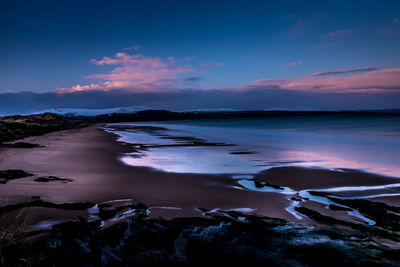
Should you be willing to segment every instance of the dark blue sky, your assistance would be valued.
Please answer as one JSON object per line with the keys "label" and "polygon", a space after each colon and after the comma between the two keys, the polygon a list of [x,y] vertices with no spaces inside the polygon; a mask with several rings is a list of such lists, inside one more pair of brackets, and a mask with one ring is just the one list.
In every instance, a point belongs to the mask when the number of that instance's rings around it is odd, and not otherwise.
{"label": "dark blue sky", "polygon": [[[100,90],[110,92],[121,89],[131,93],[146,92],[166,92],[190,89],[203,90],[220,89],[232,91],[279,88],[283,90],[311,91],[315,93],[364,91],[397,94],[399,89],[400,35],[400,1],[189,1],[0,1],[0,93],[29,91],[34,93],[53,92],[72,93],[78,90]],[[313,72],[343,71],[343,73],[312,76]],[[108,58],[115,61],[100,61]],[[359,71],[347,72],[354,69]]]}

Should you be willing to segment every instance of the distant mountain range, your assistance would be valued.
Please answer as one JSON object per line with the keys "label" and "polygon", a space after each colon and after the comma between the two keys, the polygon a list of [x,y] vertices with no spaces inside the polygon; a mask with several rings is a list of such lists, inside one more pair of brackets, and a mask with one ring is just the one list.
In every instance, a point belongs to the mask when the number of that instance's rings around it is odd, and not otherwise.
{"label": "distant mountain range", "polygon": [[288,116],[369,116],[373,115],[378,116],[400,116],[400,110],[377,110],[337,111],[299,111],[277,110],[238,110],[226,108],[214,109],[202,109],[179,111],[157,110],[142,106],[131,106],[127,107],[121,107],[102,109],[87,109],[65,108],[59,108],[49,109],[31,114],[36,115],[47,113],[56,114],[69,119],[75,119],[91,121],[102,121],[106,122],[125,121],[154,121],[173,120],[196,119],[213,119],[236,118],[262,118]]}
{"label": "distant mountain range", "polygon": [[148,107],[138,106],[131,106],[127,107],[121,107],[101,109],[90,109],[68,108],[54,108],[45,110],[38,112],[33,113],[32,115],[39,114],[50,113],[68,117],[90,117],[102,115],[123,114],[132,114],[145,110],[149,110],[149,108]]}

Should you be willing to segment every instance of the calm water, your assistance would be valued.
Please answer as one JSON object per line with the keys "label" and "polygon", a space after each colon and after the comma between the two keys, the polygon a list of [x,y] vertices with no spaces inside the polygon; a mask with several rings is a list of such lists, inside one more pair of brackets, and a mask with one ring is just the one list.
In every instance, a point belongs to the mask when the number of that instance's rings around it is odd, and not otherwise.
{"label": "calm water", "polygon": [[[131,130],[123,131],[110,130],[121,136],[120,140],[131,144],[175,144],[183,142],[164,139],[156,135],[163,134],[174,136],[190,136],[204,139],[210,142],[220,142],[234,144],[234,146],[212,147],[208,146],[198,147],[171,147],[155,148],[139,153],[124,156],[121,160],[127,164],[135,166],[146,166],[170,172],[251,174],[275,166],[313,166],[332,169],[341,168],[361,169],[370,172],[400,177],[400,118],[380,117],[299,117],[297,118],[246,119],[205,120],[179,121],[139,123],[123,123],[123,125],[147,125],[164,127],[171,130],[152,133]],[[234,152],[246,152],[249,154],[230,154]]]}

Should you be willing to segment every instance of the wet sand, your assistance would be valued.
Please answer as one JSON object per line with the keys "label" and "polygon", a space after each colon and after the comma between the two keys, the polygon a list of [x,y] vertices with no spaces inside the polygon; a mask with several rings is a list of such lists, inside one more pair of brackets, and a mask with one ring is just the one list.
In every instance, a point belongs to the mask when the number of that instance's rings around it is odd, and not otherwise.
{"label": "wet sand", "polygon": [[[14,180],[0,186],[0,206],[29,201],[35,196],[40,196],[42,200],[57,203],[89,202],[96,203],[120,199],[131,199],[149,206],[174,207],[181,209],[153,208],[152,215],[168,218],[177,217],[202,216],[198,208],[213,209],[228,209],[249,208],[261,215],[305,223],[312,221],[306,218],[298,219],[286,210],[291,203],[287,195],[270,192],[257,192],[238,187],[237,181],[226,175],[167,173],[148,168],[128,166],[122,163],[118,158],[124,154],[135,151],[130,145],[118,142],[116,135],[103,131],[101,123],[83,128],[50,133],[42,136],[26,138],[24,142],[34,143],[43,146],[32,148],[0,148],[0,170],[21,169],[35,175],[30,177]],[[294,167],[281,167],[267,170],[255,176],[256,180],[267,181],[271,184],[287,186],[296,190],[308,188],[327,188],[341,186],[376,185],[399,183],[400,179],[350,170],[335,171]],[[49,175],[74,180],[68,183],[52,182],[34,182],[35,178]],[[400,197],[388,198],[391,205],[400,206]],[[46,219],[51,218],[51,214],[46,213]],[[386,201],[383,197],[380,201]],[[57,212],[53,216],[59,216]]]}
{"label": "wet sand", "polygon": [[[267,194],[232,188],[236,182],[227,176],[219,175],[181,174],[162,172],[147,168],[127,166],[117,159],[124,153],[133,152],[132,148],[122,143],[116,142],[117,136],[103,131],[100,124],[84,128],[50,133],[42,136],[26,138],[24,142],[40,144],[44,147],[24,149],[20,148],[0,148],[0,170],[21,169],[35,175],[30,177],[14,180],[0,186],[1,205],[23,202],[31,200],[33,196],[40,196],[43,200],[56,203],[77,202],[91,202],[96,203],[118,199],[131,199],[149,206],[169,206],[182,208],[179,216],[196,216],[202,215],[196,208],[215,209],[249,208],[256,209],[259,214],[278,218],[293,219],[291,215],[284,210],[289,203],[285,198],[278,194]],[[34,182],[36,177],[49,175],[72,179],[70,183],[50,182],[46,183]],[[160,212],[167,217],[166,212]],[[174,217],[178,215],[174,210]]]}
{"label": "wet sand", "polygon": [[400,178],[386,176],[349,169],[339,169],[333,170],[312,168],[294,167],[276,167],[261,172],[255,175],[255,179],[261,181],[267,181],[272,184],[284,185],[296,190],[301,190],[314,188],[315,189],[350,186],[372,186],[389,184],[400,183]]}

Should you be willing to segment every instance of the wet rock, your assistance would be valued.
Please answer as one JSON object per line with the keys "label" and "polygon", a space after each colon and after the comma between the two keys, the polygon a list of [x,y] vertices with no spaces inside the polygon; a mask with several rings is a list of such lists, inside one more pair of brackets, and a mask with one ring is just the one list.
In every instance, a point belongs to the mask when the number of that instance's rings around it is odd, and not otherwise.
{"label": "wet rock", "polygon": [[340,204],[356,209],[375,221],[377,226],[393,231],[400,231],[400,215],[398,215],[400,212],[400,207],[391,206],[384,203],[371,201],[362,199],[343,199],[335,197],[330,197],[330,199]]}
{"label": "wet rock", "polygon": [[316,211],[305,207],[295,207],[295,210],[304,215],[316,221],[321,222],[325,224],[336,225],[342,225],[347,226],[352,228],[372,235],[381,237],[389,239],[396,241],[400,241],[400,236],[398,232],[392,231],[392,229],[385,227],[383,228],[375,226],[371,226],[363,224],[355,223],[350,222],[341,220],[331,217],[323,215]]}
{"label": "wet rock", "polygon": [[318,212],[308,208],[299,206],[301,207],[295,207],[295,210],[300,213],[316,221],[322,222],[328,224],[338,224],[349,225],[350,223],[331,217],[323,215]]}
{"label": "wet rock", "polygon": [[30,148],[41,147],[41,145],[31,143],[23,142],[15,142],[17,143],[5,144],[0,144],[0,147],[13,148]]}
{"label": "wet rock", "polygon": [[21,170],[2,170],[4,171],[0,171],[0,184],[4,184],[11,180],[28,177],[34,175]]}
{"label": "wet rock", "polygon": [[294,196],[290,198],[290,200],[299,202],[301,201],[310,200],[308,198],[304,198],[300,196]]}
{"label": "wet rock", "polygon": [[21,258],[29,259],[31,266],[204,266],[208,265],[233,266],[323,266],[327,265],[350,266],[386,265],[399,259],[399,253],[394,250],[375,241],[371,242],[371,236],[358,231],[333,227],[323,228],[302,226],[282,220],[271,219],[266,217],[241,214],[247,218],[246,222],[238,222],[227,217],[209,218],[180,218],[169,220],[147,217],[132,217],[105,228],[99,228],[99,221],[89,222],[82,219],[55,225],[52,230],[42,233],[35,238],[23,239],[18,243],[0,248],[4,262],[11,266],[16,265]]}
{"label": "wet rock", "polygon": [[86,210],[94,206],[95,204],[88,202],[66,203],[59,204],[46,201],[44,201],[38,197],[34,197],[32,201],[28,202],[26,202],[10,205],[0,207],[0,214],[6,214],[6,213],[18,210],[29,207],[40,207],[53,208],[67,210]]}
{"label": "wet rock", "polygon": [[107,220],[116,216],[117,212],[116,210],[109,207],[107,207],[99,205],[99,211],[98,215],[101,220]]}
{"label": "wet rock", "polygon": [[254,181],[254,184],[256,188],[263,188],[264,186],[264,184],[258,181]]}
{"label": "wet rock", "polygon": [[250,154],[254,154],[257,152],[243,151],[232,151],[234,152],[230,152],[230,154],[235,155],[245,155]]}
{"label": "wet rock", "polygon": [[278,185],[274,185],[264,181],[264,182],[256,180],[254,180],[254,184],[256,188],[261,188],[265,187],[265,186],[274,188],[280,190],[284,190],[284,188]]}
{"label": "wet rock", "polygon": [[341,210],[348,211],[352,211],[352,209],[346,207],[333,204],[331,204],[328,206],[330,210]]}
{"label": "wet rock", "polygon": [[327,192],[313,191],[308,191],[311,195],[316,196],[325,197],[332,196],[332,194]]}
{"label": "wet rock", "polygon": [[71,182],[74,180],[66,178],[61,178],[54,176],[42,176],[44,177],[39,177],[35,179],[34,180],[34,181],[39,182],[57,182],[66,183]]}

